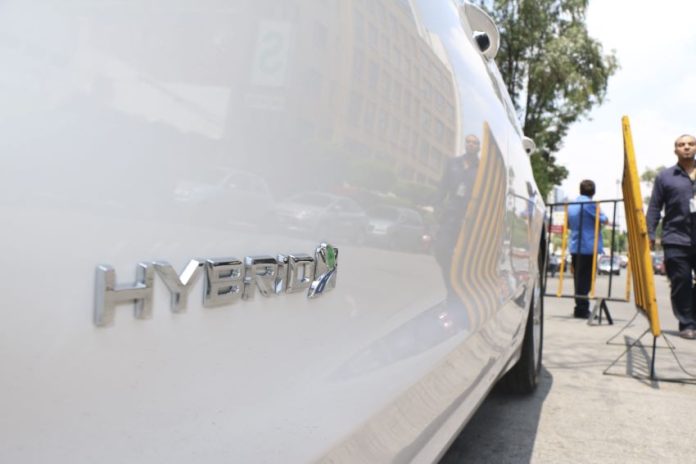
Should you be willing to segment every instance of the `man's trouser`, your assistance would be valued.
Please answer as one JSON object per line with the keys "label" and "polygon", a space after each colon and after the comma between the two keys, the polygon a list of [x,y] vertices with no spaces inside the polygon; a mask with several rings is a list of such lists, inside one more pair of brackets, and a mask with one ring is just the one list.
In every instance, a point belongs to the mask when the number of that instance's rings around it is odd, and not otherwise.
{"label": "man's trouser", "polygon": [[[574,271],[574,290],[575,295],[584,296],[588,295],[591,287],[592,279],[592,267],[593,255],[577,254],[572,254],[572,263]],[[590,304],[588,299],[584,298],[575,298],[575,312],[582,312],[589,311]]]}
{"label": "man's trouser", "polygon": [[694,288],[692,271],[696,269],[696,251],[692,247],[680,246],[667,246],[664,246],[664,255],[666,271],[671,283],[671,301],[673,313],[679,322],[679,330],[690,329],[696,329],[696,324],[694,306],[695,301],[694,296]]}

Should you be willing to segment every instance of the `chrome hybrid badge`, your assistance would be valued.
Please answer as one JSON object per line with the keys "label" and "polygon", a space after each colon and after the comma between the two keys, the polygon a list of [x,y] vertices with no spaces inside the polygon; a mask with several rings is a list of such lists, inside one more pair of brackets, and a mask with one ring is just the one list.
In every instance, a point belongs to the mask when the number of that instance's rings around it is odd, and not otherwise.
{"label": "chrome hybrid badge", "polygon": [[189,291],[203,272],[206,278],[203,295],[203,307],[214,307],[233,304],[241,300],[252,300],[257,292],[265,297],[287,293],[307,291],[307,298],[315,298],[334,288],[336,284],[338,249],[327,243],[322,243],[316,249],[313,257],[304,253],[272,256],[248,256],[241,260],[234,258],[202,259],[191,259],[180,275],[167,261],[139,262],[136,269],[136,282],[132,285],[117,285],[115,270],[109,265],[97,266],[94,317],[94,324],[99,327],[112,325],[116,306],[120,304],[134,303],[134,316],[138,319],[149,319],[152,315],[154,274],[158,274],[171,295],[170,307],[172,312],[179,313],[186,311]]}

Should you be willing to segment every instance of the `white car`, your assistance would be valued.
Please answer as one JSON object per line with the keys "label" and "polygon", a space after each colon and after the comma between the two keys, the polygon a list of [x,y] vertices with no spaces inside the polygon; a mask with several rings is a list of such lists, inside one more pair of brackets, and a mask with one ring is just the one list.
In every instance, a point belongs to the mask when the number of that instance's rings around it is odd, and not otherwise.
{"label": "white car", "polygon": [[600,256],[597,263],[597,271],[600,275],[604,274],[609,275],[609,274],[620,275],[621,267],[621,262],[619,256],[610,257],[612,256]]}
{"label": "white car", "polygon": [[[493,60],[499,42],[495,26],[478,8],[445,0],[90,1],[36,2],[10,0],[0,3],[0,154],[0,215],[3,219],[0,316],[0,364],[2,371],[0,463],[105,463],[436,462],[498,380],[527,393],[535,388],[541,364],[543,318],[539,263],[544,263],[543,203],[537,190],[518,121]],[[336,217],[330,213],[311,228],[291,231],[254,212],[256,200],[270,210],[301,192],[322,192],[350,200],[366,211],[376,196],[417,211],[434,211],[433,241],[427,253],[414,253],[333,234]],[[224,173],[242,173],[259,187],[227,188]]]}

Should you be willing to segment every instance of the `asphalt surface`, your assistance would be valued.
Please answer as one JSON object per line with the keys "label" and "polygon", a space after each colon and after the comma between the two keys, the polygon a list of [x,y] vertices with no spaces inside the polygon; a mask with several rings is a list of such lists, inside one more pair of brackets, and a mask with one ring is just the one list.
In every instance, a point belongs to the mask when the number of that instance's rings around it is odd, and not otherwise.
{"label": "asphalt surface", "polygon": [[[687,371],[696,374],[696,340],[685,340],[678,337],[669,301],[669,284],[665,276],[656,276],[655,283],[661,325],[666,338],[658,337],[655,361],[656,377],[662,379],[688,379],[688,384],[649,379],[653,339],[650,332],[608,371],[612,376],[603,373],[648,327],[647,319],[641,314],[629,324],[636,312],[634,302],[607,302],[614,324],[588,325],[586,321],[572,318],[573,299],[545,298],[545,331],[542,375],[538,390],[531,396],[515,396],[493,391],[441,460],[442,464],[461,463],[691,463],[696,462],[696,447],[693,442],[696,412],[696,377],[691,378],[681,370],[678,360]],[[621,276],[612,278],[612,297],[625,298],[626,276],[623,271]],[[598,277],[596,295],[607,295],[608,276]],[[557,278],[548,280],[547,291],[555,294],[559,282]],[[572,280],[566,276],[563,293],[572,293]],[[675,357],[665,341],[673,343]]]}

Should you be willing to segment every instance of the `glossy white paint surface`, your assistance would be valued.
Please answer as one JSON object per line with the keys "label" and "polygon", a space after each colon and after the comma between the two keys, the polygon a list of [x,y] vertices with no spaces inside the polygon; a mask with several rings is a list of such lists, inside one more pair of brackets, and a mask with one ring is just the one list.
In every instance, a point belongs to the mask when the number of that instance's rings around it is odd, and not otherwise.
{"label": "glossy white paint surface", "polygon": [[[542,202],[529,209],[529,195],[536,190],[519,135],[495,90],[497,72],[476,50],[455,6],[446,0],[320,1],[248,1],[58,2],[7,1],[0,4],[0,214],[3,218],[0,275],[0,365],[4,371],[0,399],[0,462],[265,462],[433,460],[445,446],[509,363],[521,341],[535,267]],[[365,209],[398,195],[408,207],[431,206],[447,159],[462,152],[467,134],[496,142],[504,168],[504,196],[499,203],[501,235],[464,236],[460,249],[491,249],[484,262],[465,263],[464,269],[495,269],[495,293],[490,281],[463,286],[464,306],[448,303],[448,282],[431,249],[371,242],[365,212],[297,205],[292,195],[316,191],[354,199]],[[186,313],[171,314],[167,289],[156,276],[153,319],[134,320],[130,304],[118,306],[114,327],[98,328],[92,324],[95,266],[112,264],[120,284],[132,283],[138,261],[167,260],[180,270],[190,259],[299,252],[310,253],[324,239],[340,247],[337,289],[315,300],[293,293],[212,309],[202,307],[203,278],[192,288]],[[427,234],[438,231],[437,213]]]}

